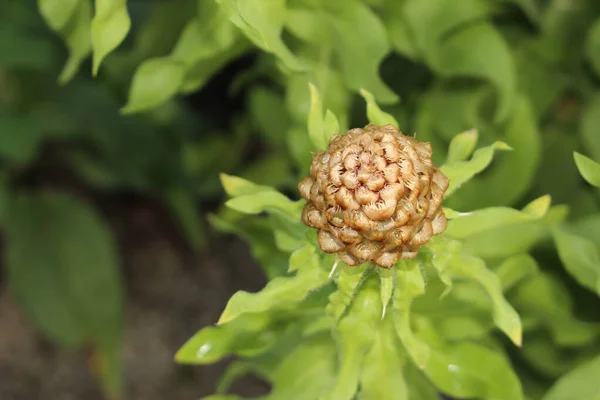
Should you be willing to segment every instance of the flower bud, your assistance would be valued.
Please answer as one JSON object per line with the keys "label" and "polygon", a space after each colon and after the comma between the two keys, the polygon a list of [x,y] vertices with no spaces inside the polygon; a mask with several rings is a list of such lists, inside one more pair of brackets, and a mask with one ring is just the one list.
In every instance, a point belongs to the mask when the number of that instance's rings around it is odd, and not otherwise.
{"label": "flower bud", "polygon": [[318,244],[325,253],[337,253],[345,264],[353,266],[367,262],[371,262],[383,268],[390,268],[401,258],[415,258],[420,248],[434,236],[446,230],[446,219],[442,207],[443,196],[448,187],[448,179],[431,161],[431,145],[404,135],[392,125],[380,126],[371,124],[361,129],[353,129],[342,135],[338,133],[332,137],[326,151],[314,153],[309,176],[302,180],[298,186],[301,196],[308,201],[304,208],[302,219],[305,224],[318,230]]}

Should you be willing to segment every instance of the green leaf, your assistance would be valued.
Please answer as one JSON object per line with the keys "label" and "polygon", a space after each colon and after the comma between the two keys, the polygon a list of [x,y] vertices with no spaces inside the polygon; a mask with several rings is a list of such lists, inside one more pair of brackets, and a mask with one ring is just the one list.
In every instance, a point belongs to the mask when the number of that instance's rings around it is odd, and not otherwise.
{"label": "green leaf", "polygon": [[523,396],[520,383],[507,359],[501,355],[485,347],[473,343],[463,342],[450,345],[443,345],[433,349],[430,362],[425,370],[427,375],[440,390],[452,396],[462,398],[478,398],[490,400],[522,400]]}
{"label": "green leaf", "polygon": [[263,192],[275,191],[275,189],[269,186],[258,185],[250,181],[243,178],[223,173],[222,172],[219,176],[224,189],[229,196],[234,197],[246,195],[250,195],[258,193]]}
{"label": "green leaf", "polygon": [[550,208],[546,216],[541,219],[501,226],[491,230],[482,232],[478,235],[471,236],[463,241],[465,250],[473,255],[485,258],[504,258],[517,254],[526,253],[535,245],[540,242],[545,238],[550,236],[550,231],[553,226],[564,221],[568,213],[568,207],[561,205]]}
{"label": "green leaf", "polygon": [[574,304],[568,291],[561,279],[546,273],[539,273],[516,286],[511,296],[511,300],[522,314],[532,318],[535,326],[545,327],[550,331],[552,347],[560,346],[570,348],[590,345],[600,335],[600,324],[585,322],[576,318],[573,312]]}
{"label": "green leaf", "polygon": [[394,322],[396,331],[406,350],[419,368],[425,368],[429,361],[430,354],[430,350],[427,344],[416,336],[412,330],[411,325],[411,306],[414,298],[425,294],[425,283],[420,269],[416,263],[412,262],[403,262],[402,267],[397,269],[397,285],[394,291],[392,306],[394,311]]}
{"label": "green leaf", "polygon": [[64,38],[69,49],[69,56],[58,79],[60,84],[65,84],[71,80],[79,70],[81,64],[88,56],[92,50],[92,41],[90,32],[92,21],[92,9],[90,0],[78,0],[74,14],[66,26],[61,31]]}
{"label": "green leaf", "polygon": [[288,69],[298,72],[303,71],[307,68],[290,50],[281,38],[281,34],[286,15],[286,6],[284,0],[217,0],[219,4],[227,10],[231,21],[235,25],[257,46],[266,52],[274,54]]}
{"label": "green leaf", "polygon": [[514,110],[510,115],[504,127],[502,140],[513,150],[500,156],[494,160],[494,165],[481,176],[475,176],[470,183],[463,188],[459,196],[455,196],[448,205],[454,208],[471,209],[495,205],[507,205],[512,204],[521,199],[526,194],[534,180],[541,157],[541,136],[538,130],[538,123],[533,113],[531,105],[528,99],[519,94]]}
{"label": "green leaf", "polygon": [[132,81],[127,105],[120,111],[125,114],[130,114],[153,108],[162,104],[174,96],[179,90],[184,80],[185,74],[185,68],[182,64],[168,57],[147,60],[139,67]]}
{"label": "green leaf", "polygon": [[300,208],[298,207],[301,203],[293,202],[284,195],[276,191],[265,191],[252,194],[235,197],[227,201],[225,205],[237,211],[247,214],[258,214],[268,209],[274,208],[285,212],[292,216],[299,216]]}
{"label": "green leaf", "polygon": [[79,0],[37,0],[37,4],[41,15],[43,16],[49,26],[56,31],[60,31],[69,21],[75,12],[79,2]]}
{"label": "green leaf", "polygon": [[282,359],[273,370],[268,373],[268,378],[272,385],[272,391],[263,399],[268,400],[293,400],[316,399],[333,383],[336,371],[336,357],[335,346],[331,339],[331,334],[317,335],[304,340],[290,351],[289,345],[283,349]]}
{"label": "green leaf", "polygon": [[472,154],[475,149],[478,139],[478,131],[475,129],[471,129],[471,130],[461,133],[455,136],[451,141],[449,146],[446,164],[464,161]]}
{"label": "green leaf", "polygon": [[600,376],[600,355],[585,364],[579,366],[558,380],[542,400],[567,400],[571,399],[586,400],[597,400],[600,392],[600,381],[597,376]]}
{"label": "green leaf", "polygon": [[277,337],[271,326],[272,318],[266,313],[246,313],[226,323],[215,326],[210,326],[201,330],[186,342],[177,352],[175,359],[178,363],[203,365],[214,363],[230,355],[238,355],[246,357],[251,357],[259,354],[273,345]]}
{"label": "green leaf", "polygon": [[396,283],[397,278],[396,273],[390,269],[378,268],[377,271],[379,275],[380,279],[380,294],[382,306],[382,314],[381,319],[385,318],[387,308],[392,298],[393,292],[397,282]]}
{"label": "green leaf", "polygon": [[595,186],[600,187],[600,164],[585,156],[579,153],[575,152],[574,155],[575,162],[579,171],[586,181]]}
{"label": "green leaf", "polygon": [[569,274],[575,278],[580,284],[600,294],[600,252],[595,243],[586,238],[577,236],[563,228],[554,228],[553,234],[560,258]]}
{"label": "green leaf", "polygon": [[512,53],[499,31],[491,24],[484,22],[469,25],[459,30],[440,41],[437,51],[431,55],[431,61],[434,70],[445,76],[465,76],[476,77],[487,80],[494,84],[497,88],[500,96],[496,113],[496,121],[500,121],[506,118],[514,105],[516,94],[516,75]]}
{"label": "green leaf", "polygon": [[596,92],[588,101],[583,110],[580,123],[580,134],[586,150],[593,159],[600,159],[600,135],[597,134],[597,128],[600,123],[600,92]]}
{"label": "green leaf", "polygon": [[336,340],[340,357],[337,378],[330,390],[323,396],[321,400],[352,400],[356,394],[367,351],[372,345],[372,341],[376,331],[376,325],[382,313],[382,306],[379,299],[378,285],[376,279],[368,279],[371,269],[366,268],[360,276],[359,284],[349,306],[348,311],[339,321],[334,331],[334,336]]}
{"label": "green leaf", "polygon": [[250,312],[260,312],[268,310],[278,305],[288,302],[298,302],[305,298],[309,292],[318,288],[327,282],[327,273],[323,270],[319,264],[308,264],[304,268],[300,268],[296,275],[292,277],[281,277],[271,280],[260,292],[254,293],[250,293],[243,291],[239,291],[232,296],[229,301],[219,320],[219,325],[232,320],[242,314]]}
{"label": "green leaf", "polygon": [[505,292],[510,289],[523,280],[534,275],[538,272],[538,266],[534,258],[527,254],[520,254],[509,258],[504,261],[495,269],[495,273],[498,277]]}
{"label": "green leaf", "polygon": [[547,215],[548,211],[549,211],[552,199],[550,195],[544,195],[532,201],[523,208],[523,212],[527,213],[537,218],[542,218]]}
{"label": "green leaf", "polygon": [[93,52],[93,76],[97,75],[100,66],[104,58],[121,44],[130,30],[131,22],[127,8],[127,0],[95,0],[95,14],[91,24],[91,37]]}
{"label": "green leaf", "polygon": [[393,116],[381,110],[377,104],[374,97],[371,93],[364,89],[360,89],[360,94],[365,100],[367,104],[367,116],[370,122],[380,126],[384,126],[390,124],[399,129],[399,124]]}
{"label": "green leaf", "polygon": [[334,134],[340,134],[340,124],[336,116],[332,111],[328,109],[325,114],[325,118],[323,124],[323,129],[325,137],[329,140]]}
{"label": "green leaf", "polygon": [[430,241],[428,245],[434,253],[432,261],[436,269],[441,272],[442,276],[450,276],[453,280],[457,278],[467,278],[479,284],[487,294],[492,302],[494,323],[518,346],[521,346],[522,336],[522,328],[520,318],[517,313],[504,297],[500,280],[494,273],[487,268],[485,262],[479,258],[463,252],[458,241],[449,241],[441,237],[439,237],[434,240]]}
{"label": "green leaf", "polygon": [[313,268],[319,264],[319,259],[314,246],[308,242],[304,246],[298,249],[291,254],[289,263],[289,267],[288,272],[292,272],[300,269],[307,266],[308,264],[312,264]]}
{"label": "green leaf", "polygon": [[[536,215],[536,213],[521,211],[505,207],[491,207],[485,209],[477,210],[455,218],[449,221],[447,229],[445,232],[449,237],[457,239],[462,239],[479,234],[485,231],[500,227],[538,219],[545,215]],[[548,196],[544,196],[538,200],[543,200],[542,207],[547,205]],[[544,207],[534,211],[543,212],[549,208]],[[534,203],[531,207],[537,207],[538,203]]]}
{"label": "green leaf", "polygon": [[521,347],[522,339],[522,330],[520,318],[512,306],[508,303],[503,294],[500,280],[494,273],[487,269],[483,260],[472,256],[462,255],[457,262],[453,264],[452,273],[453,277],[462,277],[471,279],[479,283],[491,299],[493,306],[493,315],[495,324],[509,337],[514,344]]}
{"label": "green leaf", "polygon": [[[10,285],[26,313],[44,334],[60,344],[72,347],[89,344],[103,357],[100,374],[107,379],[112,377],[109,368],[119,369],[119,362],[110,362],[111,354],[115,349],[119,354],[123,307],[123,291],[118,265],[118,257],[109,229],[102,220],[87,204],[66,195],[50,192],[42,192],[35,194],[18,194],[11,203],[8,218],[4,220],[7,243],[6,264]],[[119,390],[114,378],[104,382],[106,390],[113,394]]]}
{"label": "green leaf", "polygon": [[597,76],[600,76],[600,17],[594,23],[590,29],[587,36],[585,45],[585,49],[587,57],[590,61],[592,66],[596,72]]}
{"label": "green leaf", "polygon": [[37,154],[38,149],[45,130],[43,125],[39,119],[32,115],[5,114],[0,112],[0,148],[0,156],[16,163],[26,163],[32,161]]}
{"label": "green leaf", "polygon": [[317,88],[311,83],[309,83],[311,102],[310,110],[308,116],[308,134],[315,148],[319,150],[324,150],[327,148],[328,140],[325,136],[323,126],[324,122],[323,117],[323,106]]}
{"label": "green leaf", "polygon": [[460,161],[447,164],[441,167],[441,171],[449,178],[449,187],[446,192],[444,197],[446,198],[453,194],[454,191],[458,189],[475,175],[481,172],[491,163],[495,150],[512,150],[509,146],[502,142],[496,142],[489,146],[476,150],[470,161]]}
{"label": "green leaf", "polygon": [[390,51],[388,37],[382,22],[376,14],[365,4],[356,0],[347,0],[343,2],[332,1],[323,3],[323,25],[329,29],[334,44],[333,49],[337,57],[346,86],[358,92],[362,88],[372,93],[378,101],[385,104],[397,102],[398,98],[396,94],[387,87],[379,76],[379,65]]}
{"label": "green leaf", "polygon": [[360,385],[361,389],[359,398],[366,400],[378,400],[382,399],[397,400],[408,400],[408,396],[407,383],[404,378],[403,371],[404,357],[398,350],[399,346],[396,342],[394,332],[388,317],[386,321],[379,326],[373,338],[373,345],[367,352],[364,358],[360,379]]}

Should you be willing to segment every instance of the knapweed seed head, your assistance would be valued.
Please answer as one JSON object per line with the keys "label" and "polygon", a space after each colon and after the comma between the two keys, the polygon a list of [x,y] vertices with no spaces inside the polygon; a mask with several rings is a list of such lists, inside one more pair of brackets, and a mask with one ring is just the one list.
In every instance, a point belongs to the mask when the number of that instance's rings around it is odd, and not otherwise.
{"label": "knapweed seed head", "polygon": [[309,176],[302,180],[298,186],[301,196],[308,201],[303,210],[302,219],[305,224],[318,230],[318,244],[325,253],[337,253],[345,265],[354,266],[368,261],[384,268],[390,268],[401,258],[414,258],[423,244],[446,229],[446,219],[442,207],[443,196],[448,186],[448,179],[431,161],[432,152],[431,145],[404,135],[392,125],[380,126],[370,124],[363,128],[352,129],[345,134],[337,134],[332,137],[326,150],[314,153]]}

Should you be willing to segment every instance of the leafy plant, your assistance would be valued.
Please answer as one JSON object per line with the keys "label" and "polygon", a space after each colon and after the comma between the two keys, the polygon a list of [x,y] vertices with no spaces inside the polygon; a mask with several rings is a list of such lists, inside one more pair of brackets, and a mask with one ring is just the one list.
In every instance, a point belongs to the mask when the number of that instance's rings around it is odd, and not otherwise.
{"label": "leafy plant", "polygon": [[[120,0],[40,0],[6,1],[0,4],[0,224],[7,242],[6,264],[13,288],[31,319],[49,336],[68,346],[91,346],[101,353],[100,375],[109,395],[120,391],[118,355],[122,283],[113,245],[102,218],[83,197],[23,186],[21,177],[47,153],[47,145],[60,144],[60,158],[89,186],[104,192],[131,190],[160,199],[170,208],[193,248],[205,241],[197,200],[219,196],[218,171],[229,198],[225,207],[208,215],[213,228],[244,237],[271,282],[258,294],[236,294],[225,311],[222,324],[204,329],[178,353],[182,361],[209,364],[229,352],[243,357],[223,377],[220,393],[239,375],[253,370],[274,384],[269,397],[293,398],[295,394],[353,397],[358,387],[365,398],[435,398],[437,389],[457,397],[553,399],[594,397],[595,387],[575,383],[596,373],[600,341],[600,291],[598,164],[600,154],[598,78],[600,74],[600,5],[594,0],[456,0],[180,0],[135,2]],[[299,221],[302,202],[288,199],[300,179],[308,174],[312,151],[324,149],[331,134],[364,125],[367,119],[378,125],[393,124],[433,145],[435,161],[451,179],[445,203],[449,224],[446,234],[430,242],[415,262],[403,262],[396,275],[341,268],[328,279],[335,258],[318,253],[315,238]],[[199,90],[212,101],[218,94],[206,84],[242,56],[252,61],[234,76],[228,91],[246,99],[245,107],[220,123],[210,111],[196,117],[183,98]],[[96,286],[81,274],[77,292],[59,291],[85,261],[82,254],[56,250],[79,242],[99,254],[85,269],[109,283],[97,289],[116,302],[99,309],[85,298]],[[494,324],[519,343],[512,306],[520,316],[524,345],[518,350],[493,333]],[[32,271],[45,267],[52,287],[42,292]],[[41,243],[40,231],[26,228],[45,220],[44,231],[55,243]],[[62,316],[50,323],[39,317],[41,305]],[[33,259],[25,250],[34,244],[45,259]],[[349,307],[335,330],[330,330],[345,304]],[[38,210],[36,220],[24,214],[28,205]],[[101,334],[88,328],[108,320]],[[267,150],[253,155],[257,140]],[[62,38],[66,61],[56,37]],[[360,97],[367,102],[366,119]],[[352,296],[364,272],[364,281]]]}
{"label": "leafy plant", "polygon": [[[521,318],[504,297],[504,291],[537,270],[534,259],[507,245],[494,246],[507,257],[496,269],[489,268],[480,253],[486,242],[473,245],[469,238],[479,238],[489,231],[542,220],[551,210],[548,196],[528,204],[522,211],[504,207],[493,207],[466,213],[447,211],[451,219],[445,233],[430,240],[415,260],[403,260],[387,271],[367,264],[352,268],[339,263],[336,256],[319,252],[315,235],[300,222],[300,201],[292,201],[271,187],[259,186],[239,178],[223,176],[223,184],[231,198],[225,205],[239,212],[253,215],[266,211],[272,221],[285,219],[285,233],[273,225],[273,236],[288,234],[291,240],[276,246],[289,255],[288,276],[273,279],[259,293],[238,292],[231,298],[216,327],[206,327],[184,345],[175,358],[180,362],[198,364],[211,363],[232,354],[243,357],[225,373],[217,398],[222,398],[233,378],[249,371],[264,377],[272,384],[272,390],[265,398],[321,398],[325,399],[380,398],[436,398],[437,390],[459,397],[511,399],[523,398],[522,388],[499,341],[493,334],[494,324],[518,346],[522,344]],[[494,148],[507,148],[503,143],[480,149],[467,161],[475,145],[476,135],[469,131],[451,141],[453,159],[440,168],[456,188],[490,163]],[[318,102],[314,102],[308,120],[308,131],[316,148],[323,142],[317,131],[328,137],[335,131],[325,128],[326,122],[314,118],[321,113]],[[371,120],[383,121],[386,117],[367,94]],[[446,193],[447,198],[455,193],[452,187]],[[524,272],[523,265],[533,265]]]}

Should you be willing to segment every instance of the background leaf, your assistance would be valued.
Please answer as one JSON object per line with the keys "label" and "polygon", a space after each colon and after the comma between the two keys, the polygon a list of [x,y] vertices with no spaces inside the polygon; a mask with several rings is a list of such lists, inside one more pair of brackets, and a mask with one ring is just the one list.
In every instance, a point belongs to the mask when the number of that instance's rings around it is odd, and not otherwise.
{"label": "background leaf", "polygon": [[591,361],[578,367],[560,379],[551,389],[546,396],[542,400],[565,400],[575,398],[583,400],[592,400],[596,399],[600,390],[600,382],[596,378],[600,372],[600,357],[597,357]]}
{"label": "background leaf", "polygon": [[583,177],[591,184],[595,186],[600,187],[600,165],[589,158],[583,155],[576,152],[574,155],[575,161],[580,172]]}
{"label": "background leaf", "polygon": [[[7,243],[6,262],[10,285],[28,315],[45,334],[54,340],[67,346],[91,345],[102,357],[109,358],[112,351],[119,352],[122,323],[123,293],[116,252],[109,230],[104,223],[89,206],[74,198],[59,193],[45,192],[34,194],[18,194],[10,205],[9,217],[5,221]],[[120,382],[112,379],[105,383],[107,391],[114,395],[120,391]],[[103,366],[101,374],[110,378],[113,374],[105,368],[119,368],[118,362]],[[118,370],[116,375],[120,381],[120,374]]]}

